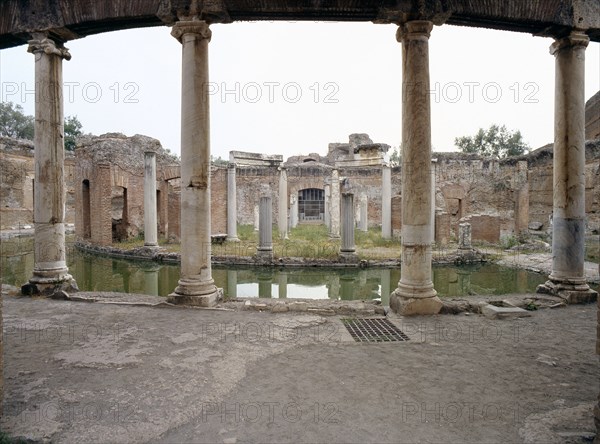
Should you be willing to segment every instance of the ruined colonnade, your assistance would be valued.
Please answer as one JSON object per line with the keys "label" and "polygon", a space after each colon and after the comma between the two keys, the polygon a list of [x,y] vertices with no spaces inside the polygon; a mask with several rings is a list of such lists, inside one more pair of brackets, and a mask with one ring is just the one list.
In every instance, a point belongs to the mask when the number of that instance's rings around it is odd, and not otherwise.
{"label": "ruined colonnade", "polygon": [[[432,283],[431,261],[432,257],[434,192],[431,152],[431,114],[429,98],[429,59],[428,42],[433,23],[427,20],[412,20],[399,25],[397,37],[402,46],[403,67],[402,130],[402,261],[401,278],[390,299],[393,309],[404,314],[436,314],[442,306]],[[216,303],[218,293],[211,272],[209,100],[204,88],[208,85],[208,45],[211,35],[208,23],[200,20],[182,20],[173,25],[172,34],[182,45],[182,74],[181,263],[181,280],[169,300],[178,303],[206,306]],[[583,272],[583,235],[585,212],[584,155],[584,53],[589,39],[583,32],[572,32],[569,36],[558,39],[551,47],[556,59],[556,92],[554,178],[553,268],[549,280],[540,290],[560,295],[571,301],[592,298],[595,293],[588,288]],[[30,283],[39,291],[73,282],[66,266],[64,234],[64,196],[62,122],[62,60],[71,58],[65,48],[41,34],[31,41],[29,49],[36,57],[36,142],[35,267]],[[335,169],[326,188],[327,221],[331,238],[340,238],[342,219],[331,215],[341,215],[341,195],[339,174]],[[391,236],[391,171],[385,165],[382,170],[382,236]],[[236,208],[235,165],[230,165],[228,172],[227,232],[229,240],[236,240]],[[297,203],[292,199],[290,221],[286,211],[280,211],[278,222],[281,237],[286,238],[288,228],[298,222],[294,219]],[[149,210],[146,221],[146,246],[157,246],[156,215]],[[279,207],[287,209],[287,171],[281,167],[279,179]],[[156,190],[144,193],[147,207],[156,208]],[[151,164],[151,155],[146,156],[146,168]],[[365,219],[362,209],[360,219],[363,230]]]}

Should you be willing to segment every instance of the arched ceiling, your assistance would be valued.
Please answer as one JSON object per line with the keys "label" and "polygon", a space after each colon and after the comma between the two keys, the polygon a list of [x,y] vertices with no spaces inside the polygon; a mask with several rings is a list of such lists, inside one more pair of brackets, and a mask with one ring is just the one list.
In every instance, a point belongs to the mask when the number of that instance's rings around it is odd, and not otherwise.
{"label": "arched ceiling", "polygon": [[297,0],[293,1],[209,0],[1,0],[0,5],[0,49],[24,44],[30,39],[33,32],[46,32],[53,38],[60,41],[66,41],[104,32],[131,28],[170,25],[182,18],[197,17],[212,23],[230,23],[236,21],[284,20],[355,21],[370,21],[376,23],[395,23],[411,19],[428,19],[437,24],[447,23],[457,25],[488,28],[530,33],[535,35],[559,37],[566,34],[575,28],[585,31],[593,41],[600,41],[600,0]]}

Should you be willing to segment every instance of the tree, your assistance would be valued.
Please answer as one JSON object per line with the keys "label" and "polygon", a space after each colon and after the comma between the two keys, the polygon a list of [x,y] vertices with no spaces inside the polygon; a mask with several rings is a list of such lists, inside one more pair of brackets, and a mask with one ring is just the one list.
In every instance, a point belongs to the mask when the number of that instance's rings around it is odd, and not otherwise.
{"label": "tree", "polygon": [[[33,140],[34,136],[34,117],[24,114],[23,109],[20,105],[8,102],[4,103],[0,103],[0,136],[24,139]],[[70,151],[74,151],[76,144],[76,139],[83,135],[81,123],[76,116],[67,116],[64,121],[65,150]]]}
{"label": "tree", "polygon": [[487,157],[501,158],[522,155],[528,152],[530,148],[523,140],[520,131],[508,131],[505,125],[500,127],[496,124],[492,124],[489,129],[485,130],[481,127],[473,137],[465,136],[455,138],[455,144],[461,152],[478,154]]}
{"label": "tree", "polygon": [[70,151],[74,151],[76,144],[76,139],[83,135],[81,122],[78,120],[77,116],[70,116],[65,118],[64,125],[64,138],[65,150]]}
{"label": "tree", "polygon": [[392,151],[389,158],[389,163],[390,167],[396,167],[401,165],[401,162],[400,147],[393,147],[391,151]]}
{"label": "tree", "polygon": [[23,114],[23,109],[19,104],[15,105],[10,102],[0,103],[0,136],[32,140],[34,133],[34,117]]}

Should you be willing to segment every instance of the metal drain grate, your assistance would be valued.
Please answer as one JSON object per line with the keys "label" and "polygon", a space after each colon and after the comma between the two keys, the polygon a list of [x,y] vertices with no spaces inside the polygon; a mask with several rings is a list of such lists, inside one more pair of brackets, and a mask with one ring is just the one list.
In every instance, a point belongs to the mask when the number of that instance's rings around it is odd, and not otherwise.
{"label": "metal drain grate", "polygon": [[376,318],[364,319],[349,318],[341,320],[355,341],[360,342],[395,342],[408,341],[409,337],[399,329],[386,318]]}

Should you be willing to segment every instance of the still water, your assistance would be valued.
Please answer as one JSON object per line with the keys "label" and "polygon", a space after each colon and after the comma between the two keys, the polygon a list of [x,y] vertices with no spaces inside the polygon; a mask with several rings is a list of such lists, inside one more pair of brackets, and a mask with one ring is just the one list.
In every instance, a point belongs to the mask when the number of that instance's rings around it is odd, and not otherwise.
{"label": "still water", "polygon": [[[300,268],[292,269],[227,267],[213,266],[213,277],[217,286],[223,288],[226,297],[296,298],[352,300],[382,298],[382,302],[386,304],[400,277],[400,269],[361,269]],[[166,296],[176,287],[179,276],[179,265],[164,265],[149,261],[133,261],[99,256],[81,252],[72,247],[68,247],[68,266],[82,291],[109,291],[139,293]],[[546,275],[487,264],[470,266],[438,266],[433,268],[433,278],[435,287],[441,297],[453,297],[477,294],[486,295],[533,292],[538,284],[546,280]],[[19,286],[26,282],[31,275],[33,267],[33,241],[30,237],[1,241],[1,263],[2,283]]]}

